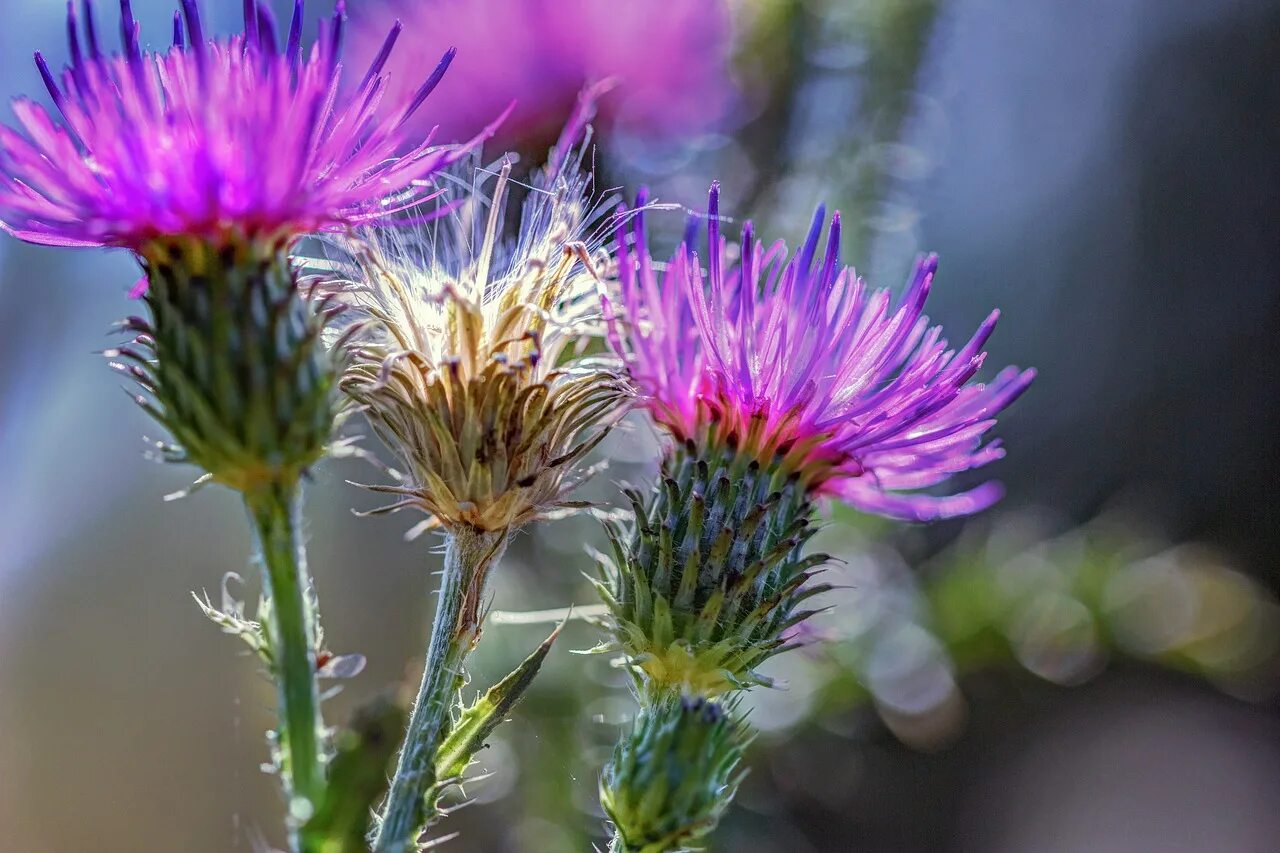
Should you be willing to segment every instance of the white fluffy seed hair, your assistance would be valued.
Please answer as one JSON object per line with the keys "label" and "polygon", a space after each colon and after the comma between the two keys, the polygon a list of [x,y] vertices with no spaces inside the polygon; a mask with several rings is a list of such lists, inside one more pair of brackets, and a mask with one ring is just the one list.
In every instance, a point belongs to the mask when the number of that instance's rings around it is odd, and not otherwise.
{"label": "white fluffy seed hair", "polygon": [[[323,255],[302,261],[309,270],[320,274],[347,310],[331,326],[327,336],[331,344],[352,342],[397,347],[394,337],[431,361],[451,357],[446,302],[459,297],[482,310],[486,329],[492,329],[497,313],[513,302],[534,305],[551,301],[544,333],[567,340],[542,340],[539,346],[550,351],[601,326],[599,280],[611,263],[608,248],[617,193],[596,193],[591,171],[584,166],[590,135],[583,120],[567,127],[544,168],[536,171],[526,185],[510,177],[516,158],[510,153],[486,165],[478,153],[431,179],[436,191],[428,203],[374,226],[320,238]],[[525,191],[515,228],[506,227],[515,188]],[[537,275],[571,254],[574,263],[553,278]],[[554,295],[537,289],[555,287]]]}

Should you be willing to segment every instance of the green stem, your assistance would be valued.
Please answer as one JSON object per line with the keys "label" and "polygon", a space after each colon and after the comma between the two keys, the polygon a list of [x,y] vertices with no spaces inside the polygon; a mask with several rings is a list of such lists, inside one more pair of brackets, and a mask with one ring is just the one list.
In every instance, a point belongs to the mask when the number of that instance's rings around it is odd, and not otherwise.
{"label": "green stem", "polygon": [[[303,823],[320,801],[324,784],[320,738],[321,726],[314,651],[314,628],[310,605],[305,553],[301,540],[301,493],[296,484],[266,486],[244,493],[244,499],[257,535],[265,583],[270,598],[270,634],[274,676],[278,685],[280,729],[279,746],[281,771],[289,804],[290,827]],[[293,849],[302,849],[297,838],[293,838]]]}
{"label": "green stem", "polygon": [[432,793],[436,783],[436,755],[452,723],[452,708],[463,683],[463,662],[479,639],[482,601],[488,571],[506,549],[506,532],[482,531],[464,527],[450,532],[447,538],[441,586],[422,680],[374,846],[376,853],[405,853],[416,848],[416,840],[426,825],[439,816]]}

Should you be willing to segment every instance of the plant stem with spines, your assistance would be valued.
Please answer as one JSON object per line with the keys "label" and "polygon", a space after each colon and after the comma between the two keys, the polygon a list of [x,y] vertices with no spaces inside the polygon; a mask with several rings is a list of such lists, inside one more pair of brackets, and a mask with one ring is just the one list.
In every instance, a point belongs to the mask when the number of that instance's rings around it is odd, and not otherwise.
{"label": "plant stem with spines", "polygon": [[505,550],[507,533],[463,528],[452,530],[447,537],[441,586],[422,679],[382,819],[373,844],[376,853],[403,853],[415,849],[416,839],[423,829],[438,816],[434,801],[428,799],[436,785],[436,755],[452,724],[452,710],[464,680],[463,663],[479,638],[482,601],[488,571]]}
{"label": "plant stem with spines", "polygon": [[[274,675],[279,691],[280,762],[289,808],[291,827],[303,822],[319,802],[324,788],[324,770],[320,742],[322,728],[315,663],[314,622],[309,595],[305,552],[301,539],[301,494],[298,485],[271,484],[244,493],[244,498],[258,541],[263,572],[270,603],[270,635]],[[293,838],[294,849],[304,849],[297,838]]]}

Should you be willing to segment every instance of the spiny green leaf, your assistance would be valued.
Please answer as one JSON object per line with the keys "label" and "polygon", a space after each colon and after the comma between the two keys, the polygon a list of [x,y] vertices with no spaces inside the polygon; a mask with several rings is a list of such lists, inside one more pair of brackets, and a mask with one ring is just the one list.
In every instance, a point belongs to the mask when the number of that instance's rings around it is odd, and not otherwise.
{"label": "spiny green leaf", "polygon": [[509,674],[463,711],[440,748],[436,758],[436,778],[441,781],[456,779],[463,774],[494,729],[500,724],[531,683],[563,627],[563,621],[537,648]]}

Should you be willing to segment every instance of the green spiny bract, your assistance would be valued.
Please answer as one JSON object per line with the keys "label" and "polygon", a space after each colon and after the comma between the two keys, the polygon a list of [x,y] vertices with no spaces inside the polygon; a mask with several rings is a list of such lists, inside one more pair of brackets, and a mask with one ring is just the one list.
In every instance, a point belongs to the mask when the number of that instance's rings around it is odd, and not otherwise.
{"label": "green spiny bract", "polygon": [[330,309],[323,303],[308,305],[285,249],[245,244],[216,249],[189,238],[153,242],[142,255],[149,282],[145,297],[152,319],[130,318],[123,326],[137,335],[131,345],[111,351],[119,369],[135,378],[149,396],[138,395],[137,401],[171,433],[173,444],[162,447],[167,460],[193,463],[207,471],[207,478],[243,492],[294,482],[322,456],[332,433],[334,416],[334,369],[319,336]]}
{"label": "green spiny bract", "polygon": [[714,829],[735,793],[742,776],[738,769],[748,736],[730,709],[711,700],[671,695],[641,709],[631,732],[622,738],[601,778],[601,802],[616,831],[613,853],[665,853],[701,849],[700,841]]}
{"label": "green spiny bract", "polygon": [[595,583],[611,612],[609,622],[615,649],[623,651],[645,690],[710,696],[768,681],[754,671],[763,661],[789,647],[786,633],[814,612],[800,605],[830,587],[809,582],[828,558],[825,554],[802,555],[803,546],[815,531],[811,503],[801,480],[728,447],[690,442],[674,446],[663,461],[661,484],[647,497],[628,491],[636,517],[630,530],[610,524],[611,555],[603,560],[603,579]]}

